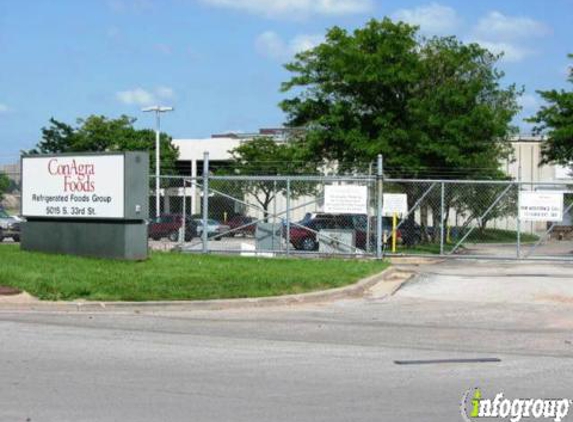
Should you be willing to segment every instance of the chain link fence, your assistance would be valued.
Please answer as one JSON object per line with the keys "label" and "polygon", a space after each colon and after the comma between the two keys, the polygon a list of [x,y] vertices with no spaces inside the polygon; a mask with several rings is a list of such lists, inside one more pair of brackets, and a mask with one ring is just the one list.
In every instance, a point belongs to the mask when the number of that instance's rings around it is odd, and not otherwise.
{"label": "chain link fence", "polygon": [[[370,176],[210,176],[206,178],[164,177],[161,181],[160,214],[157,218],[155,209],[150,210],[151,221],[149,230],[152,247],[165,249],[176,248],[186,252],[205,253],[231,253],[249,256],[333,256],[376,257],[405,255],[455,257],[481,257],[507,259],[573,259],[573,228],[571,220],[573,204],[573,186],[565,183],[520,183],[513,181],[422,180],[392,179]],[[557,193],[563,197],[559,221],[546,222],[520,218],[520,200],[525,192]],[[366,211],[357,213],[340,213],[326,212],[325,191],[328,186],[344,186],[350,189],[361,188],[366,192]],[[407,204],[405,212],[395,213],[384,203],[390,195],[403,195]]]}
{"label": "chain link fence", "polygon": [[20,172],[10,172],[0,171],[0,177],[5,178],[6,181],[2,181],[2,189],[0,192],[0,207],[11,215],[19,215],[20,213],[21,196],[20,183]]}
{"label": "chain link fence", "polygon": [[[366,175],[324,176],[210,176],[208,165],[204,170],[205,177],[161,176],[157,209],[155,178],[149,178],[150,202],[148,229],[150,248],[162,250],[176,249],[192,253],[230,253],[248,256],[342,256],[365,257],[403,256],[481,257],[507,259],[544,259],[573,260],[573,182],[541,182],[392,179],[374,175],[377,171],[376,166],[365,168]],[[366,192],[366,208],[362,212],[352,213],[325,212],[325,189],[329,186],[344,186],[351,190],[359,188]],[[10,185],[2,194],[0,208],[9,215],[20,215],[20,173],[8,174]],[[529,194],[553,194],[562,200],[557,218],[544,219],[552,205],[538,199],[534,205],[522,203]],[[386,199],[395,194],[405,196],[406,208],[396,215],[387,209]],[[523,218],[519,210],[538,208],[539,218]]]}
{"label": "chain link fence", "polygon": [[[149,234],[152,247],[158,249],[176,248],[188,252],[203,252],[236,253],[243,255],[345,255],[362,256],[373,255],[376,250],[376,182],[375,178],[331,177],[210,176],[206,184],[203,178],[161,178],[159,217],[155,209],[155,197],[151,199]],[[368,213],[356,214],[333,214],[324,212],[324,188],[331,185],[342,186],[362,186],[367,193]]]}

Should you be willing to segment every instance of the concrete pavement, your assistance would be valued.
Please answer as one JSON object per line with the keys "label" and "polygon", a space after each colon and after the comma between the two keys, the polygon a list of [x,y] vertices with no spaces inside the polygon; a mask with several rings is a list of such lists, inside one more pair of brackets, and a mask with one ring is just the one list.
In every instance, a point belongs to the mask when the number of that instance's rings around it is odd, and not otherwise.
{"label": "concrete pavement", "polygon": [[417,268],[420,274],[414,283],[410,283],[401,290],[401,297],[406,297],[455,301],[499,303],[569,303],[573,304],[573,262],[510,262],[504,261],[494,262],[486,260],[453,260],[444,262],[440,265],[427,265]]}
{"label": "concrete pavement", "polygon": [[[132,313],[72,313],[0,312],[0,421],[284,421],[460,421],[459,401],[466,390],[479,386],[486,398],[503,391],[506,397],[573,397],[573,307],[567,303],[526,300],[499,302],[486,295],[468,302],[461,296],[428,298],[432,293],[428,283],[441,290],[442,280],[455,288],[452,276],[471,272],[454,262],[439,266],[417,266],[421,272],[442,274],[407,285],[391,298],[346,299],[330,303],[271,308],[212,311]],[[498,281],[519,273],[515,267],[499,267],[504,276],[496,279],[495,263],[462,261],[478,275],[490,270],[490,274],[464,289],[489,290]],[[422,365],[395,365],[394,360],[453,359],[463,358],[499,358],[502,362]],[[566,269],[520,268],[520,273],[539,274],[542,269],[557,276],[566,274]],[[563,285],[569,280],[557,277]]]}

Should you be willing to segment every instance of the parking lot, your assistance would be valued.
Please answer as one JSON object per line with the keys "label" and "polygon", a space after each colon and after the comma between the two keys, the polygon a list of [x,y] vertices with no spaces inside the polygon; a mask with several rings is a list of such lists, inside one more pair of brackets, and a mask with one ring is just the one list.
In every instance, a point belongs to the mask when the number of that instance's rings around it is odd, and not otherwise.
{"label": "parking lot", "polygon": [[[208,240],[208,250],[212,252],[240,254],[246,256],[250,256],[258,252],[256,239],[250,236],[243,237],[223,237],[219,240]],[[191,241],[180,244],[164,239],[157,241],[150,239],[149,243],[151,250],[160,250],[165,251],[172,250],[176,248],[188,252],[202,252],[203,245],[200,239],[194,239]],[[269,251],[263,251],[266,255],[270,254],[283,255],[286,253],[286,242],[283,240],[276,243],[274,248]],[[312,255],[317,256],[317,251],[304,251],[296,249],[291,245],[289,253],[296,256],[305,256]],[[360,250],[353,250],[353,254],[360,256],[365,254]]]}

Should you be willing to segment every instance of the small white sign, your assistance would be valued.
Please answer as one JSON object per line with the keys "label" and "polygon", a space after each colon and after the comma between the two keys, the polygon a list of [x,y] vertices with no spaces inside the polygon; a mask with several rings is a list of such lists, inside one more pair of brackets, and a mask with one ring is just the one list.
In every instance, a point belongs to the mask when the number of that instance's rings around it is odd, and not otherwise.
{"label": "small white sign", "polygon": [[383,216],[393,216],[395,213],[399,216],[405,216],[408,212],[407,194],[394,194],[388,193],[383,195]]}
{"label": "small white sign", "polygon": [[124,155],[87,155],[67,156],[69,155],[26,157],[22,158],[22,214],[27,217],[82,218],[124,218]]}
{"label": "small white sign", "polygon": [[555,179],[562,180],[571,180],[573,177],[572,178],[573,170],[573,164],[569,166],[565,166],[557,165],[555,167]]}
{"label": "small white sign", "polygon": [[519,207],[519,216],[522,221],[536,221],[559,222],[563,220],[563,193],[559,192],[520,192],[519,197],[520,206]]}
{"label": "small white sign", "polygon": [[326,185],[325,189],[324,212],[328,213],[351,214],[367,214],[367,186],[344,185],[340,186],[330,185]]}

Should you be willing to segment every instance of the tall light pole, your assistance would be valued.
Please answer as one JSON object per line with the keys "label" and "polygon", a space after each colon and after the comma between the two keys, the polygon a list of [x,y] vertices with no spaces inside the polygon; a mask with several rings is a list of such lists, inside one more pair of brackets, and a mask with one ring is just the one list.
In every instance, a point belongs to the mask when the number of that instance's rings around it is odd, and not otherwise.
{"label": "tall light pole", "polygon": [[156,164],[155,168],[156,188],[156,218],[160,217],[160,117],[161,113],[173,111],[175,109],[172,107],[160,106],[156,105],[156,106],[147,107],[142,109],[143,112],[155,112],[156,120],[156,135],[155,150]]}

